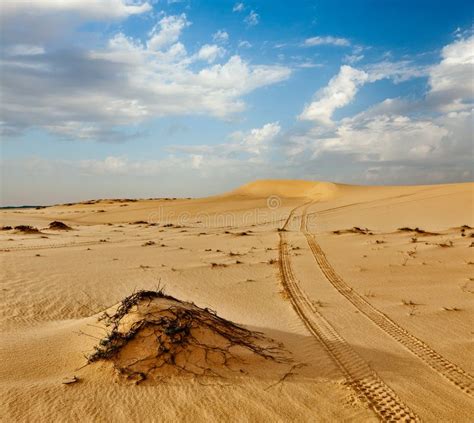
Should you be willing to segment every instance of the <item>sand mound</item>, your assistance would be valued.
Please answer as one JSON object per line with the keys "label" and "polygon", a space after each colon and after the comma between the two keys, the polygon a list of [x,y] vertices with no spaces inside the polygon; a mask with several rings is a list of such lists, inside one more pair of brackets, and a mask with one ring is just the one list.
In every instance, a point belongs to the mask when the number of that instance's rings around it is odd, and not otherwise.
{"label": "sand mound", "polygon": [[107,313],[102,317],[110,330],[107,337],[103,339],[89,358],[90,363],[100,360],[111,361],[120,375],[137,383],[147,380],[151,381],[174,376],[209,377],[225,377],[235,374],[249,373],[258,366],[262,368],[263,363],[275,364],[288,362],[281,346],[258,332],[253,332],[221,318],[209,309],[202,309],[191,303],[180,301],[159,291],[140,291],[124,299],[113,314]]}
{"label": "sand mound", "polygon": [[257,181],[246,184],[231,192],[230,194],[257,197],[267,197],[273,195],[289,198],[302,198],[326,200],[335,197],[339,190],[339,185],[334,183],[298,180],[257,180]]}
{"label": "sand mound", "polygon": [[71,230],[72,228],[64,223],[60,221],[54,221],[49,224],[49,229],[54,230]]}

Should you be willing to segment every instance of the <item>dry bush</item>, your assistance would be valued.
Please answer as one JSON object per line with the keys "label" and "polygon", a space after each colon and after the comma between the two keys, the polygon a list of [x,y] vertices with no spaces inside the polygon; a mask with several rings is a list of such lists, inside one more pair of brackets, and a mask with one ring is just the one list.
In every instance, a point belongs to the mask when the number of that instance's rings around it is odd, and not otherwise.
{"label": "dry bush", "polygon": [[32,226],[26,225],[19,225],[14,227],[14,229],[19,232],[26,234],[36,234],[41,233],[37,228]]}
{"label": "dry bush", "polygon": [[49,224],[49,229],[54,230],[71,230],[72,228],[64,223],[60,221],[54,221]]}
{"label": "dry bush", "polygon": [[432,236],[439,235],[438,233],[430,232],[423,230],[417,227],[416,228],[406,227],[405,227],[398,228],[398,231],[403,232],[408,232],[415,233],[421,235],[428,236]]}
{"label": "dry bush", "polygon": [[367,228],[353,227],[353,228],[341,230],[338,230],[332,231],[332,233],[338,235],[351,233],[355,234],[372,235],[373,235],[373,232],[372,232]]}
{"label": "dry bush", "polygon": [[109,329],[107,336],[95,347],[95,351],[88,357],[88,364],[101,360],[111,361],[120,375],[137,383],[147,380],[161,380],[168,377],[178,376],[219,378],[235,374],[245,374],[251,365],[261,366],[262,362],[289,363],[281,345],[267,338],[260,332],[254,332],[221,318],[212,310],[199,308],[193,303],[183,302],[164,294],[162,290],[156,291],[139,291],[124,299],[113,314],[105,313],[101,318]]}

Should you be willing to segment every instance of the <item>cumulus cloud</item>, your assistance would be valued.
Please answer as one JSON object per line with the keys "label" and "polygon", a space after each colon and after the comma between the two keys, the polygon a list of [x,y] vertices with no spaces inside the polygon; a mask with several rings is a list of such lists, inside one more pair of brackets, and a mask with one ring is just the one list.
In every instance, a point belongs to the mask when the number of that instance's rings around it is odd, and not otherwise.
{"label": "cumulus cloud", "polygon": [[212,157],[223,157],[227,158],[232,157],[236,158],[238,156],[244,154],[247,158],[261,156],[265,154],[269,149],[272,143],[281,132],[281,127],[278,121],[266,124],[259,128],[254,128],[248,131],[236,131],[229,136],[228,142],[220,144],[209,145],[211,144],[184,146],[177,146],[170,149],[176,151],[187,153],[192,155],[197,154],[207,158]]}
{"label": "cumulus cloud", "polygon": [[227,32],[223,30],[219,30],[213,34],[213,38],[214,42],[221,43],[225,43],[229,40],[229,36]]}
{"label": "cumulus cloud", "polygon": [[366,72],[344,65],[340,68],[339,74],[332,78],[327,86],[318,92],[316,96],[316,100],[305,107],[299,118],[301,120],[308,120],[317,122],[326,125],[332,124],[331,117],[335,110],[348,104],[353,100],[359,87],[366,82],[369,76]]}
{"label": "cumulus cloud", "polygon": [[190,24],[187,20],[185,13],[177,16],[165,16],[158,22],[150,32],[150,37],[147,41],[147,46],[149,50],[158,51],[177,42],[184,28]]}
{"label": "cumulus cloud", "polygon": [[298,118],[301,120],[313,121],[319,124],[326,125],[333,125],[332,118],[334,111],[351,103],[354,99],[360,87],[367,83],[372,83],[384,79],[390,79],[395,83],[399,83],[407,80],[428,75],[426,68],[413,65],[410,61],[391,62],[385,61],[380,63],[371,64],[362,69],[358,69],[348,65],[341,66],[339,73],[330,80],[327,86],[317,92],[314,99],[310,104],[306,105],[303,111]]}
{"label": "cumulus cloud", "polygon": [[208,62],[209,63],[213,63],[217,58],[222,57],[225,53],[225,49],[222,48],[216,45],[211,45],[207,44],[203,46],[202,46],[197,54],[197,56],[200,60],[204,60]]}
{"label": "cumulus cloud", "polygon": [[[338,74],[331,79],[326,87],[316,93],[316,99],[305,107],[299,118],[315,122],[314,126],[308,130],[302,129],[290,134],[285,150],[290,162],[302,166],[324,167],[323,163],[330,163],[334,167],[349,169],[353,174],[351,178],[373,182],[433,182],[461,180],[468,180],[474,176],[471,163],[474,120],[472,72],[474,63],[473,38],[469,37],[456,40],[442,49],[440,62],[430,67],[418,67],[409,62],[383,62],[356,69],[346,65],[342,66]],[[333,111],[353,101],[361,85],[388,78],[397,83],[423,76],[427,77],[429,85],[425,97],[419,100],[399,98],[389,98],[352,117],[347,117],[337,121],[332,120]]]}
{"label": "cumulus cloud", "polygon": [[234,150],[240,150],[244,152],[256,155],[260,155],[269,149],[269,145],[281,131],[281,127],[279,123],[280,122],[266,123],[263,127],[250,130],[248,133],[239,132],[233,133],[232,138],[236,141],[231,145]]}
{"label": "cumulus cloud", "polygon": [[118,126],[135,125],[150,118],[174,115],[206,115],[227,119],[245,109],[243,96],[259,88],[287,79],[292,71],[288,67],[282,66],[249,64],[236,54],[223,62],[224,49],[215,45],[204,45],[194,53],[190,53],[180,41],[180,35],[190,24],[185,14],[173,16],[162,16],[144,42],[119,33],[110,38],[105,46],[87,50],[79,48],[54,49],[35,47],[6,49],[16,56],[0,55],[2,70],[1,80],[2,100],[0,107],[2,122],[0,129],[4,134],[12,135],[28,128],[39,127],[61,136],[83,139],[112,139]]}
{"label": "cumulus cloud", "polygon": [[474,97],[474,84],[473,80],[474,66],[474,36],[471,36],[464,39],[460,39],[451,44],[444,47],[441,55],[442,59],[439,64],[431,67],[429,75],[429,81],[430,89],[428,95],[429,101],[438,109],[446,112],[451,111],[462,110],[471,107]]}
{"label": "cumulus cloud", "polygon": [[322,45],[329,45],[345,47],[350,46],[350,42],[348,39],[344,38],[329,36],[317,36],[308,38],[304,41],[303,45],[307,47],[317,46]]}
{"label": "cumulus cloud", "polygon": [[384,61],[368,65],[364,69],[369,75],[369,82],[375,82],[382,79],[392,79],[393,82],[398,83],[406,81],[414,78],[427,77],[429,73],[428,67],[416,65],[409,61],[408,60],[394,62],[388,61]]}

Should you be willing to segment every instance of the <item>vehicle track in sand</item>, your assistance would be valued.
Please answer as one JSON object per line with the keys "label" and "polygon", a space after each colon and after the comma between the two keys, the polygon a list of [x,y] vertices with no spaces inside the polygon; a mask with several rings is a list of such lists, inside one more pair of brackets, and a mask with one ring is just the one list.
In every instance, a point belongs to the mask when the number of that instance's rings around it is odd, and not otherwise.
{"label": "vehicle track in sand", "polygon": [[8,248],[4,248],[0,249],[0,252],[28,251],[31,250],[55,249],[59,248],[80,247],[84,246],[101,245],[113,244],[136,241],[136,239],[123,239],[125,240],[107,241],[82,241],[70,243],[54,244],[49,244],[22,246],[15,246]]}
{"label": "vehicle track in sand", "polygon": [[295,216],[296,210],[307,205],[303,205],[292,210],[285,224],[279,232],[279,267],[282,284],[294,309],[311,334],[321,343],[346,379],[348,384],[360,397],[366,401],[383,422],[420,422],[419,417],[405,405],[398,396],[359,355],[332,326],[318,311],[301,289],[293,272],[289,255],[286,228]]}
{"label": "vehicle track in sand", "polygon": [[307,212],[309,205],[304,208],[300,229],[305,236],[313,256],[327,280],[333,285],[335,289],[356,307],[363,314],[383,331],[402,345],[437,373],[448,380],[463,392],[472,397],[473,395],[474,377],[457,365],[453,363],[431,348],[431,347],[399,325],[367,301],[342,279],[336,272],[329,262],[324,252],[316,240],[315,235],[308,231]]}

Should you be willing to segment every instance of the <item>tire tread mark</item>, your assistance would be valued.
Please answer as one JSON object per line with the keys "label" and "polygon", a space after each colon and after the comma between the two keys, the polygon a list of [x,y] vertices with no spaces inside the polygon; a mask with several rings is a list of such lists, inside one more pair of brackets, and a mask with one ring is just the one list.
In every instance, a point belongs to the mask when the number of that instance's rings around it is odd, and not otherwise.
{"label": "tire tread mark", "polygon": [[[283,287],[295,311],[310,332],[322,345],[345,377],[349,386],[356,391],[359,396],[366,401],[383,422],[420,422],[419,417],[405,405],[397,395],[359,355],[318,311],[301,289],[293,272],[288,252],[288,245],[285,232],[279,231],[279,265],[280,275]],[[291,213],[284,228],[291,220],[297,207]]]}
{"label": "tire tread mark", "polygon": [[307,206],[304,211],[301,226],[301,230],[304,234],[314,257],[326,279],[333,285],[335,289],[349,301],[370,320],[382,330],[401,344],[436,372],[451,382],[462,391],[472,397],[474,380],[473,376],[432,349],[431,347],[399,325],[390,318],[367,301],[342,279],[335,271],[329,262],[324,252],[316,240],[315,236],[307,230]]}

